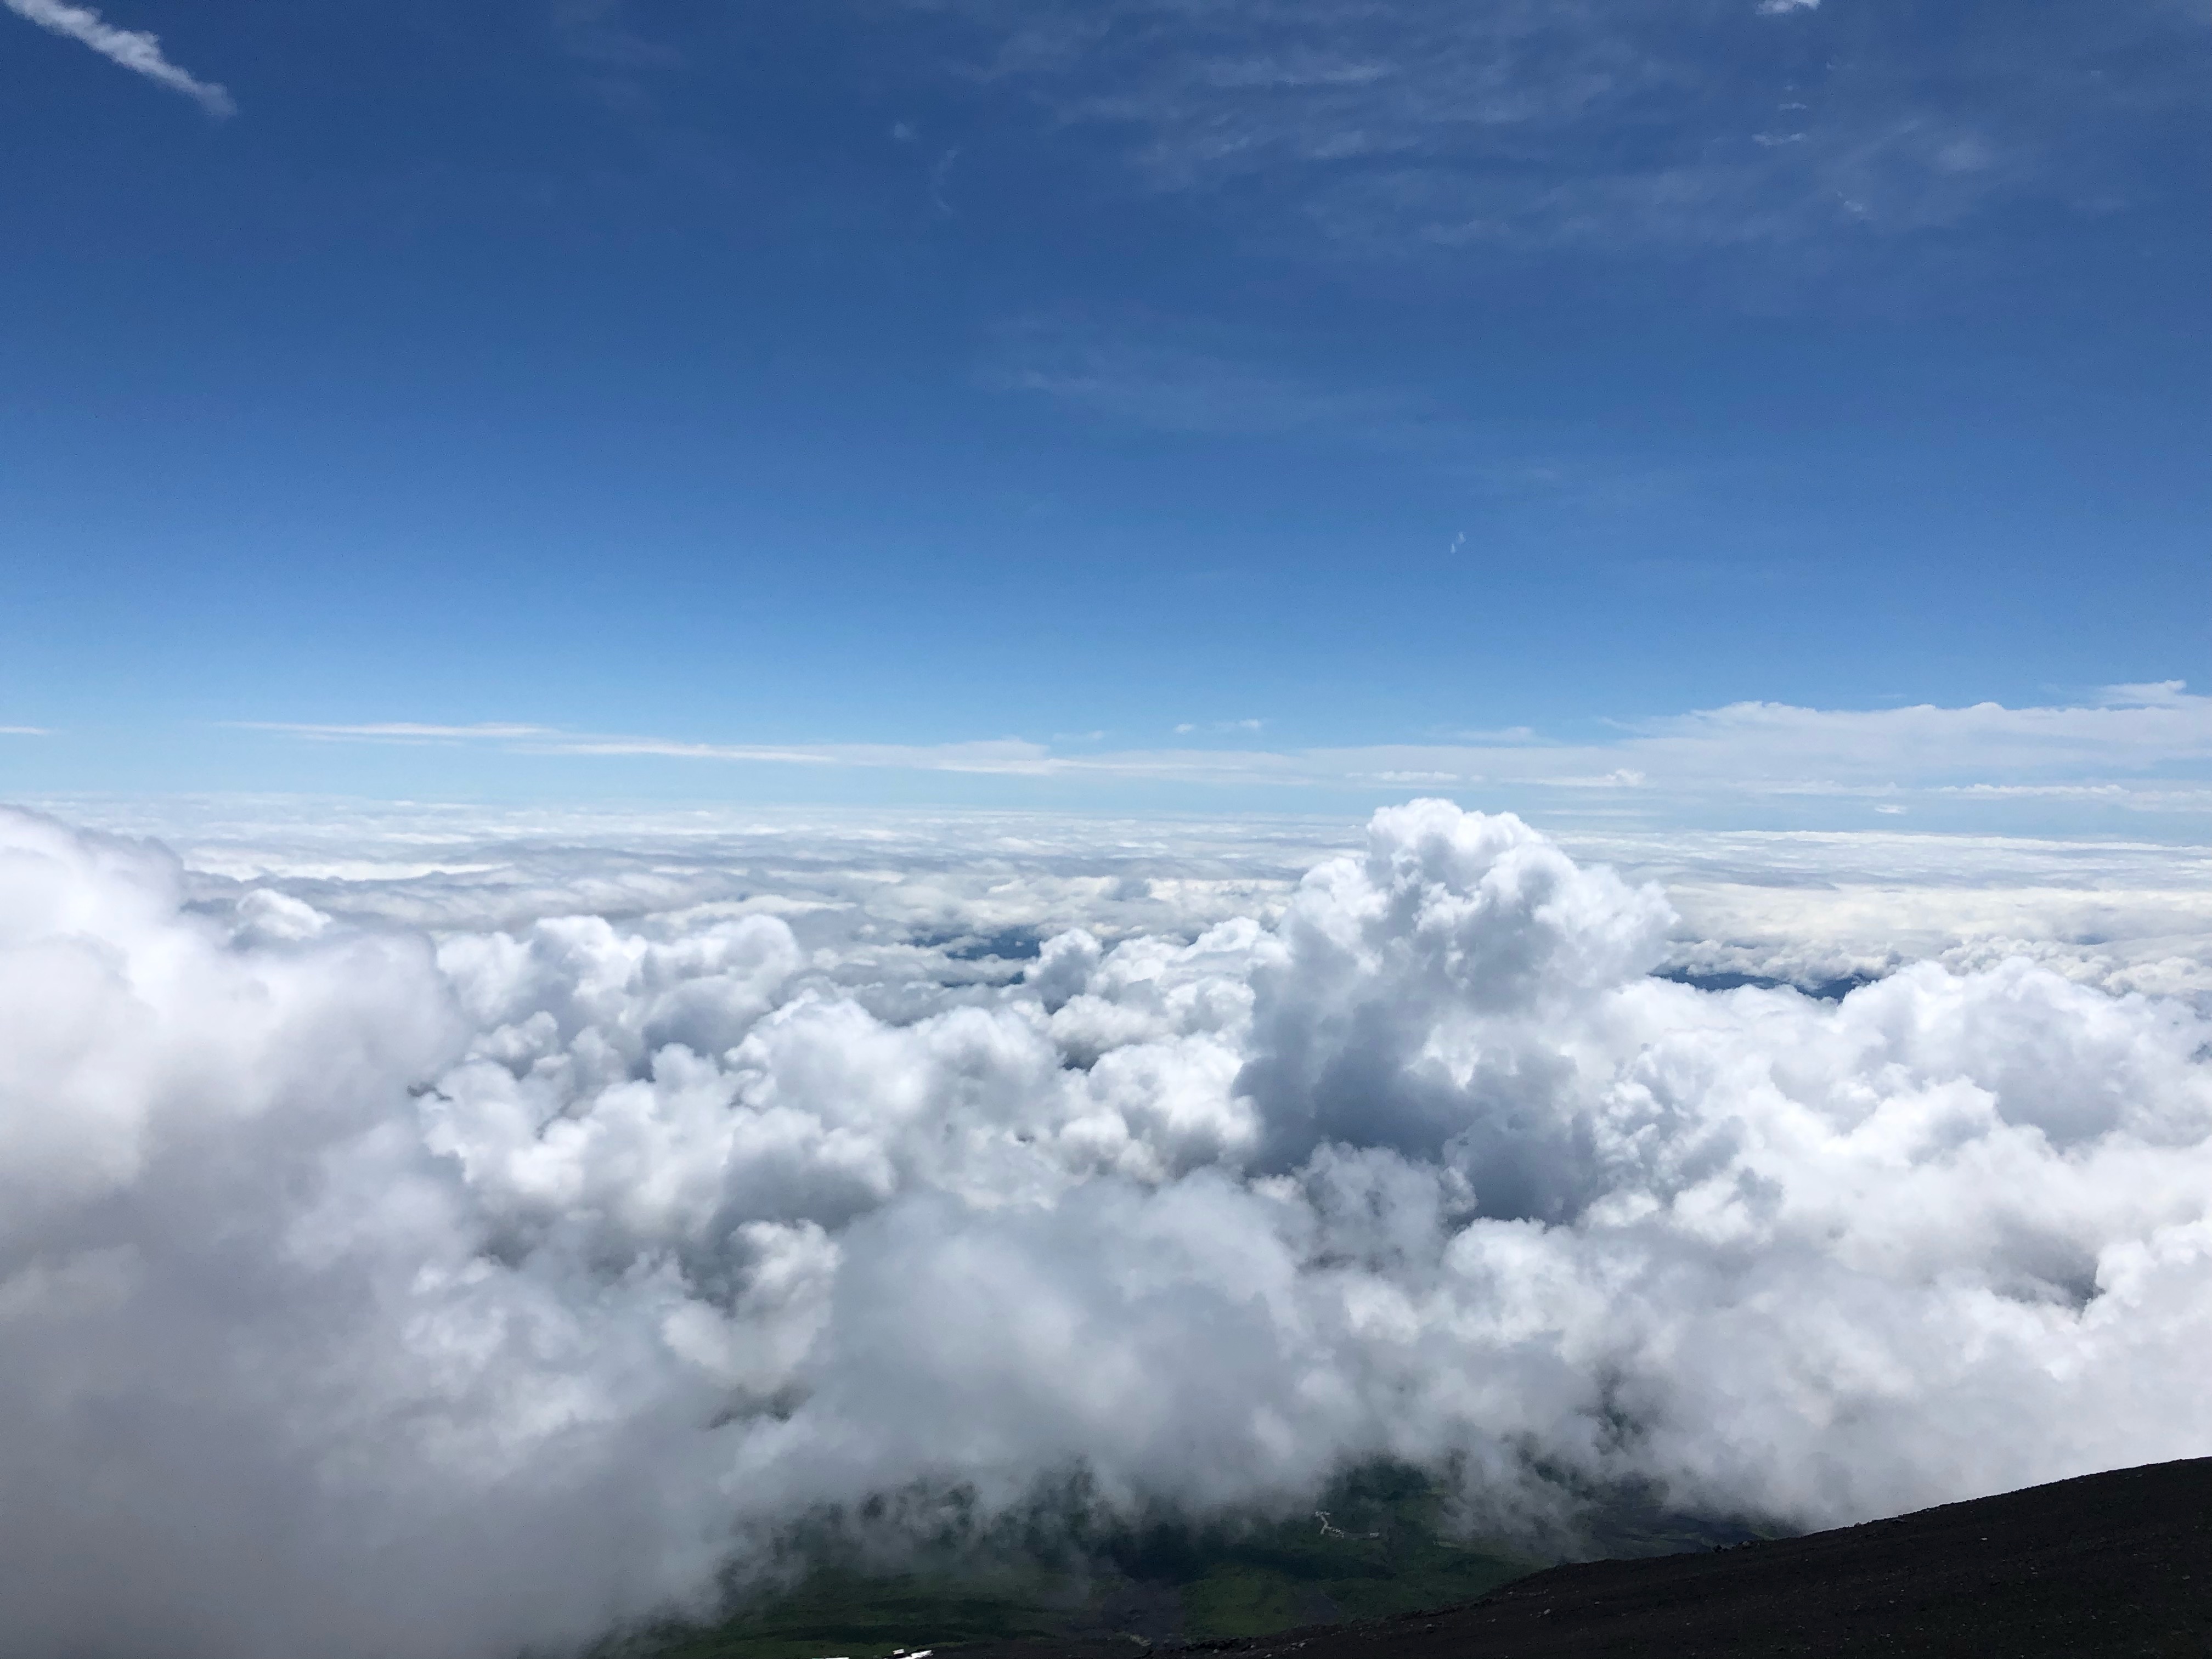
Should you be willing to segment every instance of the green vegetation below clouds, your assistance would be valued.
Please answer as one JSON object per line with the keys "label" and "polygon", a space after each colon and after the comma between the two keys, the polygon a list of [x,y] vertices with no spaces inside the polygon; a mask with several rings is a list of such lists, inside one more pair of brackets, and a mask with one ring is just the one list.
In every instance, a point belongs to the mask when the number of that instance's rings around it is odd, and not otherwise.
{"label": "green vegetation below clouds", "polygon": [[1074,1525],[1046,1543],[1033,1525],[1021,1538],[987,1537],[953,1552],[925,1550],[928,1565],[896,1573],[857,1571],[850,1563],[816,1560],[785,1591],[738,1607],[714,1627],[664,1631],[621,1644],[619,1659],[882,1659],[894,1650],[1019,1638],[1127,1635],[1137,1644],[1262,1633],[1291,1626],[1382,1614],[1473,1598],[1544,1564],[1502,1548],[1455,1540],[1440,1487],[1422,1474],[1387,1466],[1364,1469],[1338,1481],[1323,1499],[1328,1526],[1311,1511],[1292,1518],[1191,1522],[1170,1519],[1105,1526]]}

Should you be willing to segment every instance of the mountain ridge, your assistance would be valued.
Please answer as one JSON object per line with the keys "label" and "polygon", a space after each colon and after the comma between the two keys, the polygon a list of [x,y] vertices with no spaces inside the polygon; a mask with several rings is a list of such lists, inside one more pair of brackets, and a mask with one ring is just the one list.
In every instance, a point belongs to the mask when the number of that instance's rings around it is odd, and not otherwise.
{"label": "mountain ridge", "polygon": [[[1471,1601],[1397,1615],[1186,1644],[1182,1653],[1272,1659],[1618,1659],[1676,1653],[1718,1659],[1784,1655],[1916,1655],[1935,1659],[2026,1659],[2103,1654],[2195,1659],[2212,1652],[2212,1457],[2096,1474],[1815,1534],[1673,1555],[1573,1564],[1540,1570]],[[1129,1644],[1024,1642],[952,1647],[961,1659],[1098,1659],[1132,1652]]]}

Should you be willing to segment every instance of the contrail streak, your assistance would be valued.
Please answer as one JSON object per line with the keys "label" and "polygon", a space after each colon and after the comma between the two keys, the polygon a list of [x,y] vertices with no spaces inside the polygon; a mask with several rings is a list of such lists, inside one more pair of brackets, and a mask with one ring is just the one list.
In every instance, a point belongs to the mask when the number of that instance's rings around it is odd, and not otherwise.
{"label": "contrail streak", "polygon": [[48,30],[77,40],[122,66],[194,99],[212,115],[224,118],[236,112],[235,104],[224,87],[200,80],[164,58],[157,37],[150,32],[125,30],[108,24],[91,8],[66,3],[66,0],[0,0],[9,9]]}

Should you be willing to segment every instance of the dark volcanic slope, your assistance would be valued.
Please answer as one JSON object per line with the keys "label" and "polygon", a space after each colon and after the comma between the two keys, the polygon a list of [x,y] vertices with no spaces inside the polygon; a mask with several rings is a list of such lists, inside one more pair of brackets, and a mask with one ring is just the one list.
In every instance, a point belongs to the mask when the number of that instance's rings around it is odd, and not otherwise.
{"label": "dark volcanic slope", "polygon": [[[1236,1654],[1242,1659],[1677,1659],[1677,1656],[1927,1655],[1974,1659],[2109,1654],[2193,1659],[2212,1656],[2212,1458],[2103,1474],[1802,1538],[1692,1555],[1571,1565],[1536,1573],[1478,1601],[1430,1613],[1195,1645],[1186,1652]],[[963,1659],[1062,1659],[1131,1651],[1127,1646],[1026,1643],[960,1650]]]}

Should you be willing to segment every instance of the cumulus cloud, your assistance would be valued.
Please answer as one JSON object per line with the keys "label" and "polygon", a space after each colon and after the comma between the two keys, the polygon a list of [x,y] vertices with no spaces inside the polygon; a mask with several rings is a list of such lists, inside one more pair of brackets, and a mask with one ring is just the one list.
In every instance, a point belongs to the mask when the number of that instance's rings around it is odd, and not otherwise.
{"label": "cumulus cloud", "polygon": [[235,104],[224,87],[202,81],[166,58],[157,37],[150,32],[130,31],[109,24],[92,8],[68,3],[68,0],[0,0],[12,11],[52,32],[78,41],[126,69],[191,97],[211,115],[222,118],[235,113]]}
{"label": "cumulus cloud", "polygon": [[[141,841],[0,813],[0,1644],[14,1654],[503,1656],[704,1596],[749,1529],[809,1504],[922,1482],[967,1482],[988,1505],[1079,1465],[1107,1502],[1287,1503],[1346,1462],[1384,1454],[1462,1470],[1472,1515],[1499,1525],[1565,1514],[1555,1477],[1656,1482],[1674,1504],[1828,1522],[2109,1465],[2212,1450],[2197,1358],[2212,1332],[2212,1023],[2186,999],[2111,990],[2013,952],[1971,964],[1911,961],[1837,1001],[1755,987],[1717,993],[1657,977],[1686,925],[1660,885],[1577,860],[1519,821],[1427,800],[1382,811],[1342,852],[1312,859],[1304,833],[1191,835],[1174,860],[1138,830],[1054,844],[1042,821],[999,835],[755,828],[750,866],[659,857],[678,837],[629,833],[628,861],[544,817],[501,837],[289,830],[290,875],[234,838],[227,876]],[[428,931],[378,918],[403,852]],[[1050,915],[1070,924],[1024,944],[977,937],[983,924]]]}
{"label": "cumulus cloud", "polygon": [[[1039,812],[750,808],[619,809],[374,805],[316,797],[145,801],[64,797],[48,810],[119,833],[167,839],[185,855],[190,903],[222,908],[254,891],[283,895],[354,923],[476,932],[511,931],[547,916],[591,913],[624,926],[701,907],[777,915],[836,977],[888,1015],[952,983],[982,983],[1012,972],[1007,955],[1077,927],[1112,944],[1137,933],[1189,937],[1237,916],[1273,923],[1307,868],[1356,844],[1353,823],[1332,815],[1122,819]],[[1811,987],[1883,975],[1914,960],[1973,966],[2021,954],[2105,989],[2212,997],[2212,854],[2186,843],[1886,831],[1723,831],[1582,826],[1558,813],[1549,830],[1573,855],[1664,886],[1679,916],[1668,944],[1667,970],[1789,979]]]}

